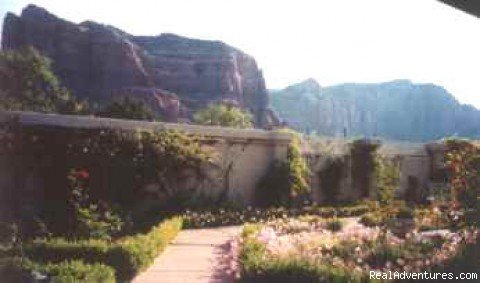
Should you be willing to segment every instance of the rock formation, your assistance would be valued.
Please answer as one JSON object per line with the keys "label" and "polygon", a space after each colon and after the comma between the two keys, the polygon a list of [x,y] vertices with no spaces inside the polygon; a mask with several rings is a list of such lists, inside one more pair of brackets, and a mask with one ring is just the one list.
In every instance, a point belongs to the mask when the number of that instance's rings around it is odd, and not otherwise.
{"label": "rock formation", "polygon": [[430,140],[456,135],[462,137],[480,137],[480,111],[469,105],[462,105],[449,93],[442,87],[431,84],[415,84],[406,80],[399,80],[385,83],[373,84],[359,84],[351,83],[328,87],[321,87],[313,78],[281,90],[271,91],[272,106],[286,122],[299,130],[306,132],[315,132],[321,135],[334,136],[343,136],[345,132],[348,137],[381,137],[389,139],[421,141]]}
{"label": "rock formation", "polygon": [[2,43],[3,49],[15,49],[27,45],[33,46],[52,59],[54,70],[64,83],[76,95],[102,104],[116,98],[117,95],[128,95],[147,100],[148,102],[161,101],[153,107],[160,113],[166,115],[169,121],[189,118],[193,111],[213,101],[232,100],[242,107],[249,109],[254,115],[257,126],[268,127],[277,120],[273,112],[268,109],[268,97],[263,76],[254,58],[222,42],[191,39],[171,34],[164,34],[157,36],[134,36],[113,27],[89,21],[77,24],[60,19],[42,8],[30,4],[22,12],[19,17],[9,12],[4,20]]}

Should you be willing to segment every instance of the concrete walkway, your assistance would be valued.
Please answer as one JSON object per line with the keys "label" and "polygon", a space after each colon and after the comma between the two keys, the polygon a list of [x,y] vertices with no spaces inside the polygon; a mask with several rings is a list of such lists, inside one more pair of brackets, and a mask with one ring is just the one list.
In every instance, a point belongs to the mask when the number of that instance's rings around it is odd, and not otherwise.
{"label": "concrete walkway", "polygon": [[177,237],[155,261],[148,269],[133,280],[134,283],[198,283],[228,283],[234,281],[233,275],[229,273],[229,266],[230,262],[228,257],[229,245],[229,241],[241,232],[241,226],[232,226],[226,227],[204,229],[182,230]]}

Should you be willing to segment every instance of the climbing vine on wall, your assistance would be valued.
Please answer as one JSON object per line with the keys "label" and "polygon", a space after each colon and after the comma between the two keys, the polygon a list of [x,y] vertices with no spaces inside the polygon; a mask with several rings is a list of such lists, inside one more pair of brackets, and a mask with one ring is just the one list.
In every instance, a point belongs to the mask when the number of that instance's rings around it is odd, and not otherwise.
{"label": "climbing vine on wall", "polygon": [[394,199],[395,195],[395,190],[399,187],[400,183],[400,169],[393,159],[380,155],[376,155],[375,160],[375,176],[377,191],[377,198],[381,205],[387,205],[392,203]]}
{"label": "climbing vine on wall", "polygon": [[84,130],[58,129],[29,127],[22,130],[22,151],[37,155],[64,155],[69,159],[73,159],[86,156],[121,162],[132,165],[143,181],[156,182],[168,193],[172,193],[173,187],[183,170],[191,170],[198,174],[202,174],[202,165],[211,160],[211,154],[200,145],[198,138],[176,131],[168,130],[156,132],[139,130],[133,131],[104,129]]}
{"label": "climbing vine on wall", "polygon": [[361,197],[368,197],[369,195],[371,185],[374,177],[375,163],[375,154],[380,144],[367,140],[362,139],[353,141],[350,145],[351,167],[352,172],[353,185],[359,189]]}
{"label": "climbing vine on wall", "polygon": [[[89,171],[91,176],[90,196],[94,202],[100,199],[117,203],[125,210],[130,209],[136,200],[141,200],[143,194],[148,193],[143,189],[147,185],[155,184],[156,189],[170,196],[175,194],[178,188],[177,184],[185,179],[185,171],[189,176],[200,179],[205,175],[204,169],[206,164],[212,161],[212,154],[206,147],[201,145],[201,138],[176,131],[164,130],[156,132],[139,130],[135,131],[112,129],[78,129],[38,126],[25,126],[8,134],[8,139],[16,141],[13,147],[8,148],[18,161],[25,159],[21,162],[26,169],[31,163],[40,168],[46,192],[45,198],[50,203],[45,207],[48,217],[59,217],[59,211],[67,210],[65,201],[68,197],[68,184],[65,180],[72,168],[84,168]],[[62,222],[53,220],[51,222],[57,223]]]}
{"label": "climbing vine on wall", "polygon": [[310,172],[308,165],[301,151],[301,138],[298,133],[292,131],[288,131],[292,136],[292,140],[287,150],[287,155],[285,160],[275,162],[259,182],[257,186],[256,196],[257,204],[262,206],[281,205],[286,205],[288,206],[295,205],[296,201],[307,195],[310,190],[309,182]]}
{"label": "climbing vine on wall", "polygon": [[446,141],[447,150],[445,156],[446,163],[449,173],[449,182],[451,193],[451,211],[465,210],[465,221],[470,224],[474,224],[479,225],[480,219],[480,147],[466,140],[456,140],[452,139]]}
{"label": "climbing vine on wall", "polygon": [[341,157],[329,157],[327,160],[324,168],[318,172],[321,187],[321,191],[324,196],[327,203],[333,203],[337,201],[337,196],[340,190],[340,186],[343,178],[344,178],[345,164],[343,156]]}

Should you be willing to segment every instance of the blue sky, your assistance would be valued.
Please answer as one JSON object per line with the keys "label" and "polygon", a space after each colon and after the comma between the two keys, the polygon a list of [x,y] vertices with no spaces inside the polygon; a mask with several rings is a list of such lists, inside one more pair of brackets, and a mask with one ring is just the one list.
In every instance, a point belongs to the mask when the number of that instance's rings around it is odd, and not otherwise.
{"label": "blue sky", "polygon": [[269,88],[280,88],[313,76],[323,86],[347,82],[379,82],[397,79],[409,79],[415,82],[435,83],[443,86],[462,102],[472,104],[480,109],[480,83],[478,78],[480,73],[480,20],[442,4],[435,0],[297,0],[293,1],[217,0],[139,0],[133,1],[115,0],[77,1],[55,0],[0,0],[0,18],[9,10],[18,14],[29,3],[36,4],[67,20],[78,22],[88,19],[116,26],[130,33],[140,35],[153,35],[169,32],[196,38],[221,40],[254,56],[263,70]]}

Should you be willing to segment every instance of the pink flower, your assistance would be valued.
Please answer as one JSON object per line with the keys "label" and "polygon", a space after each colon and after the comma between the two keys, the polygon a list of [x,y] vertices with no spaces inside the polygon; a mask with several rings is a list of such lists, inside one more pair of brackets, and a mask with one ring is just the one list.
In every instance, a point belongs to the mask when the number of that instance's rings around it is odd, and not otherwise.
{"label": "pink flower", "polygon": [[72,175],[76,178],[79,179],[87,179],[89,178],[89,174],[88,170],[84,169],[79,169],[81,170],[74,171]]}
{"label": "pink flower", "polygon": [[257,238],[259,241],[265,244],[269,243],[270,241],[275,239],[276,238],[276,234],[274,229],[270,227],[265,227],[267,228],[262,229],[259,234]]}

